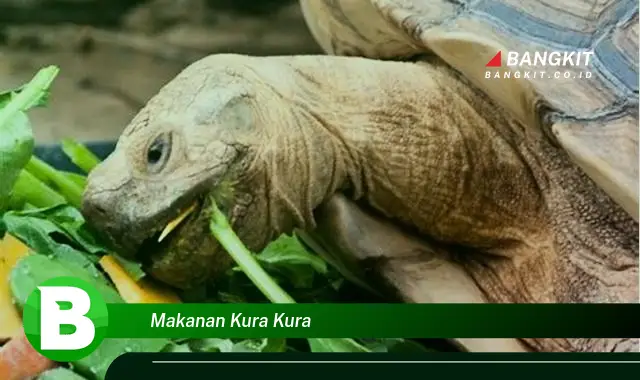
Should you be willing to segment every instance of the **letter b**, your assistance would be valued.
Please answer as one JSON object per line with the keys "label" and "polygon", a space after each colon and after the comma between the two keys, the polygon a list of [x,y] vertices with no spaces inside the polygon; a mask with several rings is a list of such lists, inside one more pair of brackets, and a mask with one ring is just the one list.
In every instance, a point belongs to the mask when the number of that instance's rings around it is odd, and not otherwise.
{"label": "letter b", "polygon": [[23,324],[26,337],[37,351],[44,356],[54,361],[61,362],[72,362],[85,357],[93,352],[101,343],[106,336],[108,323],[108,307],[104,300],[102,293],[91,284],[81,279],[73,277],[55,277],[40,283],[27,299],[23,310]]}
{"label": "letter b", "polygon": [[[41,294],[41,350],[76,350],[84,348],[90,345],[94,338],[95,334],[95,327],[92,321],[85,315],[89,312],[91,305],[91,301],[89,295],[83,290],[79,288],[64,286],[43,286],[38,288]],[[75,327],[75,331],[70,334],[61,334],[61,329],[62,325],[71,325]],[[61,309],[59,302],[67,302],[71,303],[71,308],[66,310]]]}
{"label": "letter b", "polygon": [[507,54],[507,66],[517,66],[519,62],[518,59],[518,55],[520,54],[516,51],[509,51]]}

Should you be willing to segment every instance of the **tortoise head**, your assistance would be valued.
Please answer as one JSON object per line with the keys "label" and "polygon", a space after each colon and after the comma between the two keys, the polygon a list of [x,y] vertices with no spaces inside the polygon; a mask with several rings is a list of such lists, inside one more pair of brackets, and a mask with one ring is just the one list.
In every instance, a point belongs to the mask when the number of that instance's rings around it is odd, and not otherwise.
{"label": "tortoise head", "polygon": [[251,222],[237,223],[244,227],[243,239],[252,250],[263,245],[270,239],[263,200],[258,194],[261,187],[253,178],[259,178],[264,167],[259,150],[269,149],[269,143],[278,132],[276,120],[281,116],[277,112],[261,112],[260,104],[274,105],[273,93],[261,88],[255,72],[245,65],[247,58],[234,55],[219,55],[204,59],[190,66],[164,87],[133,119],[124,131],[111,155],[90,173],[83,199],[82,211],[90,224],[100,231],[118,254],[144,263],[148,272],[162,281],[183,289],[206,280],[227,269],[231,263],[209,231],[211,196],[233,224],[244,219],[251,208]]}

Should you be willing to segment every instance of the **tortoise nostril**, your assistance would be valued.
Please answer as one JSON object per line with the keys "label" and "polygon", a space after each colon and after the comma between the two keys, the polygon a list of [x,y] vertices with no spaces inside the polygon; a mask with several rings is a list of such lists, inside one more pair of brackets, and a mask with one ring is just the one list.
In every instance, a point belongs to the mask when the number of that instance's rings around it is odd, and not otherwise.
{"label": "tortoise nostril", "polygon": [[94,206],[95,211],[100,214],[105,215],[107,212],[106,208],[100,205],[95,205],[97,206]]}
{"label": "tortoise nostril", "polygon": [[89,219],[93,219],[97,217],[100,218],[107,216],[107,209],[105,206],[91,202],[85,202],[82,209],[83,214]]}
{"label": "tortoise nostril", "polygon": [[[108,211],[114,206],[112,200],[109,198],[108,193],[104,192],[88,192],[84,194],[82,205],[82,212],[90,221],[97,222],[104,218],[112,212]],[[98,218],[99,219],[96,221],[92,219]]]}

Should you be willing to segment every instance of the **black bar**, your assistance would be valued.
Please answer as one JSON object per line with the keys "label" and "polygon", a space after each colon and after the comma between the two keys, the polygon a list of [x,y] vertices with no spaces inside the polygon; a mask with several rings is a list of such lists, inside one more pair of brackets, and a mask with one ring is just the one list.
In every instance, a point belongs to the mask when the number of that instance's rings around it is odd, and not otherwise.
{"label": "black bar", "polygon": [[398,355],[382,353],[354,354],[242,353],[127,353],[116,359],[107,372],[106,380],[140,379],[146,376],[155,380],[174,379],[242,378],[253,379],[304,377],[311,376],[322,379],[351,378],[355,376],[369,380],[381,379],[388,380],[400,377],[435,378],[477,378],[487,375],[493,380],[498,378],[513,379],[523,375],[570,379],[607,379],[625,374],[637,374],[640,369],[640,354],[630,353],[613,354],[605,353],[529,353],[525,354],[445,353],[432,353],[412,355]]}

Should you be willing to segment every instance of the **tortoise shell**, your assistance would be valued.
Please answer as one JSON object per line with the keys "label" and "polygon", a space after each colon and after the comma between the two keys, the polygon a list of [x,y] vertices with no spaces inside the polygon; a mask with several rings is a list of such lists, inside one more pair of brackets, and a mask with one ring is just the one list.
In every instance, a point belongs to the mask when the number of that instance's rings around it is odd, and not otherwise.
{"label": "tortoise shell", "polygon": [[[300,3],[310,30],[322,48],[329,54],[400,60],[424,54],[435,54],[463,75],[526,125],[540,129],[564,148],[578,165],[638,222],[638,4],[631,0],[568,0],[561,3],[548,0],[313,0]],[[533,72],[548,73],[534,76]]]}

